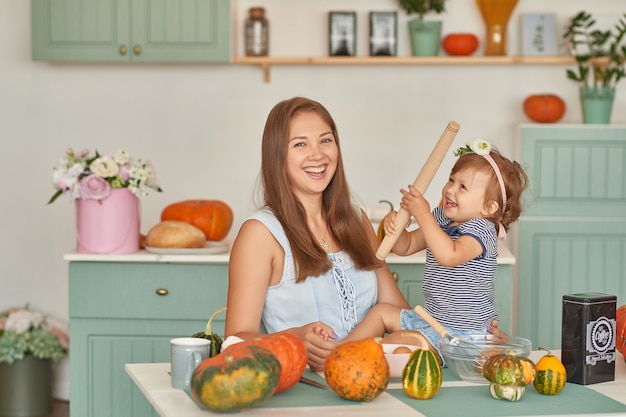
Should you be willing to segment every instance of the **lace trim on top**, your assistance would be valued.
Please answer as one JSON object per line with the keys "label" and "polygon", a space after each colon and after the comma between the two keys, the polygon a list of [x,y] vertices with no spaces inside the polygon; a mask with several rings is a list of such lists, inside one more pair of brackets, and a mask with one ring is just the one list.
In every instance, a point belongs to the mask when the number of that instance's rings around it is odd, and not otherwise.
{"label": "lace trim on top", "polygon": [[355,328],[358,323],[358,319],[356,305],[356,299],[357,293],[353,282],[347,277],[341,264],[343,260],[340,256],[337,260],[333,260],[332,273],[337,292],[341,305],[342,324],[343,324],[345,330],[349,333]]}

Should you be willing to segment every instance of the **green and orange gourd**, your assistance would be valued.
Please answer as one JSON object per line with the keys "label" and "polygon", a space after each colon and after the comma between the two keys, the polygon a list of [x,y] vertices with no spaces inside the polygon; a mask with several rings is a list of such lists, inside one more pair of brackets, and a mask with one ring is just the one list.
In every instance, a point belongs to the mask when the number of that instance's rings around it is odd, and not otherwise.
{"label": "green and orange gourd", "polygon": [[216,356],[204,360],[193,372],[190,385],[193,400],[200,408],[220,413],[235,412],[256,406],[273,395],[279,383],[281,372],[280,362],[270,350],[264,347],[250,344],[233,346]]}
{"label": "green and orange gourd", "polygon": [[561,392],[565,386],[567,379],[566,369],[562,362],[548,350],[543,348],[539,347],[540,350],[544,350],[548,353],[539,359],[536,364],[536,376],[533,382],[535,389],[540,393],[546,395],[555,395]]}
{"label": "green and orange gourd", "polygon": [[489,390],[493,398],[511,401],[519,401],[524,394],[526,385],[533,383],[535,377],[536,371],[534,362],[527,358],[506,354],[500,354],[489,357],[483,365],[483,374],[490,383]]}

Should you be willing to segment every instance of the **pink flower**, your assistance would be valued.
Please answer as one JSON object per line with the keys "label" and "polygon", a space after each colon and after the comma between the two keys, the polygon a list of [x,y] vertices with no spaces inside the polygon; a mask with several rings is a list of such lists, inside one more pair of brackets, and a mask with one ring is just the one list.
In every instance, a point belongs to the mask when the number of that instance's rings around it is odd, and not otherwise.
{"label": "pink flower", "polygon": [[101,200],[109,196],[111,189],[110,185],[106,180],[95,174],[93,174],[83,178],[80,182],[81,190],[81,194],[82,198],[86,199],[90,199]]}
{"label": "pink flower", "polygon": [[75,154],[76,158],[81,159],[79,160],[84,160],[88,158],[89,150],[85,148]]}
{"label": "pink flower", "polygon": [[121,179],[123,181],[127,181],[130,177],[129,167],[126,165],[120,165],[119,167],[119,171],[118,175]]}

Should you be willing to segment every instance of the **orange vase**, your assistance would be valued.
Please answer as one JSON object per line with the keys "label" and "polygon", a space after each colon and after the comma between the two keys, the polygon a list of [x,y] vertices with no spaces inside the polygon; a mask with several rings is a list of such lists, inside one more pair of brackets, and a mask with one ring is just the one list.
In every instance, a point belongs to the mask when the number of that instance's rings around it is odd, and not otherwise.
{"label": "orange vase", "polygon": [[508,22],[513,11],[519,0],[475,0],[485,23],[487,31],[486,36],[486,42],[485,55],[490,55],[494,56],[501,55],[506,55],[507,35],[507,28]]}

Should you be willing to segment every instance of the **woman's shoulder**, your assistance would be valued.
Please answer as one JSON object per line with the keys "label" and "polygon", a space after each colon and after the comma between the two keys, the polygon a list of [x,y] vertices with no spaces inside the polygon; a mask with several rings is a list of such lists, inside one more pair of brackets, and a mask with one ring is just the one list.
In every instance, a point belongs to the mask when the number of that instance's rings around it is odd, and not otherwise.
{"label": "woman's shoulder", "polygon": [[242,225],[239,233],[244,233],[249,236],[255,236],[270,235],[274,237],[283,248],[285,251],[290,252],[289,245],[285,232],[280,222],[269,207],[264,207],[249,215]]}

